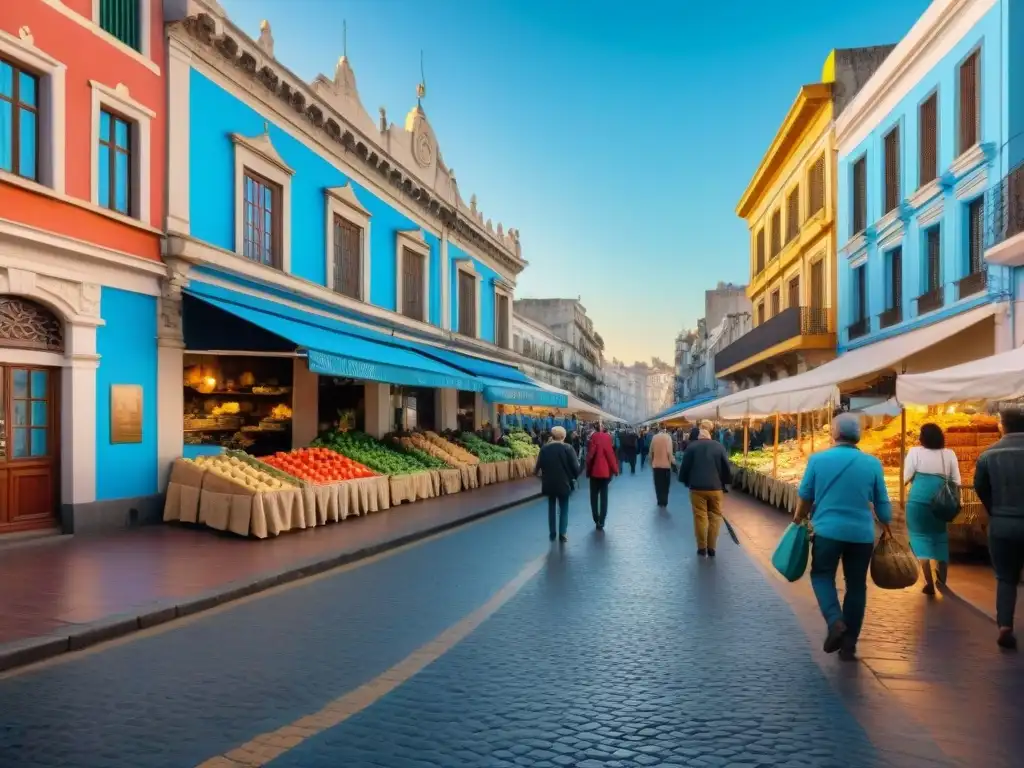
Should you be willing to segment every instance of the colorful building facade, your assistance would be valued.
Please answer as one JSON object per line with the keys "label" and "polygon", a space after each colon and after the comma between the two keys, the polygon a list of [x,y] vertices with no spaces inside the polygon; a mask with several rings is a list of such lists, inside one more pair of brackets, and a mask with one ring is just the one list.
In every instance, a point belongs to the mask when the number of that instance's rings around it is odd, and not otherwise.
{"label": "colorful building facade", "polygon": [[165,197],[165,115],[163,22],[161,0],[141,0],[136,4],[103,0],[20,0],[0,8],[0,410],[0,536],[60,527],[69,532],[160,518],[157,453],[157,306],[164,269],[160,259]]}
{"label": "colorful building facade", "polygon": [[908,370],[936,368],[1001,351],[1013,345],[1012,298],[1015,287],[1010,269],[986,261],[986,191],[998,183],[1010,159],[1006,156],[1013,115],[1007,108],[1008,88],[1021,77],[1019,66],[1013,81],[1008,51],[1021,46],[1019,33],[1013,45],[1008,13],[1022,4],[1008,0],[935,0],[837,121],[839,205],[839,350],[851,350],[925,326],[941,323],[983,306],[992,308],[971,315],[978,320],[908,363]]}
{"label": "colorful building facade", "polygon": [[[305,445],[342,410],[365,412],[364,428],[375,436],[428,419],[439,430],[491,421],[496,403],[564,406],[566,397],[529,387],[527,378],[508,365],[519,358],[512,349],[512,303],[516,277],[525,266],[517,232],[485,219],[473,196],[465,202],[452,169],[446,165],[423,105],[424,87],[401,123],[390,123],[383,108],[375,121],[363,107],[350,60],[342,56],[333,73],[303,83],[275,58],[272,29],[266,21],[255,38],[244,34],[213,0],[168,3],[168,101],[170,113],[167,236],[168,281],[162,297],[159,334],[160,466],[210,446],[190,444],[190,416],[189,387],[183,392],[183,369],[230,390],[227,357],[287,361],[287,370],[275,368],[273,390],[289,391],[293,410],[291,444]],[[259,378],[260,363],[254,362],[240,375]],[[327,398],[346,400],[342,406],[326,406]]]}
{"label": "colorful building facade", "polygon": [[715,374],[735,388],[746,388],[800,373],[834,357],[836,350],[836,247],[835,120],[858,89],[890,51],[888,46],[832,51],[825,63],[820,82],[801,87],[783,122],[736,208],[737,215],[746,220],[750,233],[750,279],[747,291],[752,306],[753,328],[715,355]]}

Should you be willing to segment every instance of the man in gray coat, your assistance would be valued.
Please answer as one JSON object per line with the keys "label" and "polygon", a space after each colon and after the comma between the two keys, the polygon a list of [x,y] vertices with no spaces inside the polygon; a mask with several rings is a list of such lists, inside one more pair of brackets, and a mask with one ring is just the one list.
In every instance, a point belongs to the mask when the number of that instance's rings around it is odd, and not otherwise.
{"label": "man in gray coat", "polygon": [[683,454],[679,475],[679,480],[690,490],[690,499],[694,517],[694,527],[699,556],[715,557],[716,545],[722,519],[722,505],[723,495],[732,480],[731,468],[725,447],[710,438],[714,425],[709,421],[702,421],[697,440],[689,443]]}
{"label": "man in gray coat", "polygon": [[1002,438],[983,452],[976,465],[974,485],[979,498],[989,515],[989,549],[997,580],[997,621],[999,629],[998,645],[1009,650],[1016,649],[1017,643],[1013,628],[1017,591],[1024,569],[1024,410],[1010,409],[1001,413]]}

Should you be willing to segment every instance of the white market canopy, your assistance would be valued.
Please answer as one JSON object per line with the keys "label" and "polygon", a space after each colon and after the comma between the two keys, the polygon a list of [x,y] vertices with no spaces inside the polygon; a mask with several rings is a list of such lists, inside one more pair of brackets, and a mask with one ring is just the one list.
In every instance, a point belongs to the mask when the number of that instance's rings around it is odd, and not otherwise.
{"label": "white market canopy", "polygon": [[535,380],[534,383],[541,388],[566,395],[568,400],[567,406],[563,409],[550,409],[552,410],[568,412],[574,414],[582,414],[603,421],[625,423],[625,421],[602,410],[598,407],[579,398],[567,391],[541,381]]}
{"label": "white market canopy", "polygon": [[898,375],[896,386],[897,401],[905,405],[937,405],[954,402],[977,400],[988,400],[992,401],[1016,399],[1024,395],[1024,346],[1007,352],[928,373]]}
{"label": "white market canopy", "polygon": [[777,413],[795,413],[819,410],[839,401],[839,385],[855,385],[868,382],[882,372],[895,370],[899,363],[971,327],[995,314],[999,305],[987,304],[955,316],[848,352],[827,363],[801,374],[734,393],[680,414],[687,418],[718,418],[728,420],[769,417]]}

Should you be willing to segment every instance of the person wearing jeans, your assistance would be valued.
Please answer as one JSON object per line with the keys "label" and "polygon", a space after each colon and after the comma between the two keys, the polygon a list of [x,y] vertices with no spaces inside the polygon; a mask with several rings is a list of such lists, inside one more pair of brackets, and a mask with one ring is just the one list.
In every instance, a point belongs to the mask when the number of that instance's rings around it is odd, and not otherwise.
{"label": "person wearing jeans", "polygon": [[674,462],[673,441],[669,433],[662,429],[650,439],[650,450],[651,464],[657,504],[659,508],[666,508],[668,504],[668,499]]}
{"label": "person wearing jeans", "polygon": [[556,535],[556,506],[558,510],[558,524],[557,535],[562,543],[567,541],[569,498],[580,472],[579,464],[572,448],[564,442],[566,435],[565,428],[556,425],[551,432],[551,439],[541,450],[538,456],[535,472],[542,479],[542,493],[548,500],[549,539],[554,542]]}
{"label": "person wearing jeans", "polygon": [[989,515],[989,549],[997,580],[996,602],[999,646],[1008,650],[1016,650],[1017,642],[1014,632],[1014,617],[1018,587],[1024,570],[1024,412],[1020,409],[1008,409],[1001,413],[1002,438],[983,452],[976,465],[974,485],[979,498]]}
{"label": "person wearing jeans", "polygon": [[[824,649],[827,654],[839,651],[842,660],[856,659],[856,645],[862,628],[866,605],[867,577],[875,541],[875,516],[887,533],[892,514],[881,463],[877,458],[861,452],[857,446],[862,435],[859,417],[851,414],[840,414],[832,423],[833,447],[811,456],[798,491],[799,501],[794,520],[797,524],[810,517],[814,532],[811,572],[812,587],[827,627]],[[845,599],[840,605],[835,578],[842,562],[846,589]]]}
{"label": "person wearing jeans", "polygon": [[597,530],[603,531],[608,513],[608,491],[612,477],[618,474],[620,470],[611,437],[603,428],[592,436],[589,443],[586,460],[586,474],[589,479],[592,516]]}

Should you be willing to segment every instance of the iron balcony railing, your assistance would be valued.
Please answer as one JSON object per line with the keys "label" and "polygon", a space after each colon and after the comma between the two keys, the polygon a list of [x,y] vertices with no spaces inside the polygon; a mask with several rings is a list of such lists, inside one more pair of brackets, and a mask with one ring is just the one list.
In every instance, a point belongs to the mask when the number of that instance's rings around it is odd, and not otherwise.
{"label": "iron balcony railing", "polygon": [[[985,204],[987,221],[986,246],[993,247],[1024,232],[1024,161],[1012,168],[1001,181],[986,191],[986,200]],[[1017,144],[1024,144],[1024,136],[1022,136]]]}
{"label": "iron balcony railing", "polygon": [[922,295],[917,298],[917,314],[921,315],[939,309],[944,305],[944,287],[940,286]]}
{"label": "iron balcony railing", "polygon": [[830,309],[822,307],[801,307],[788,308],[752,329],[715,355],[715,369],[717,373],[732,367],[751,357],[776,345],[797,337],[821,335],[831,333],[829,322]]}
{"label": "iron balcony railing", "polygon": [[881,329],[887,328],[902,322],[902,306],[896,306],[886,310],[879,315],[879,324]]}

